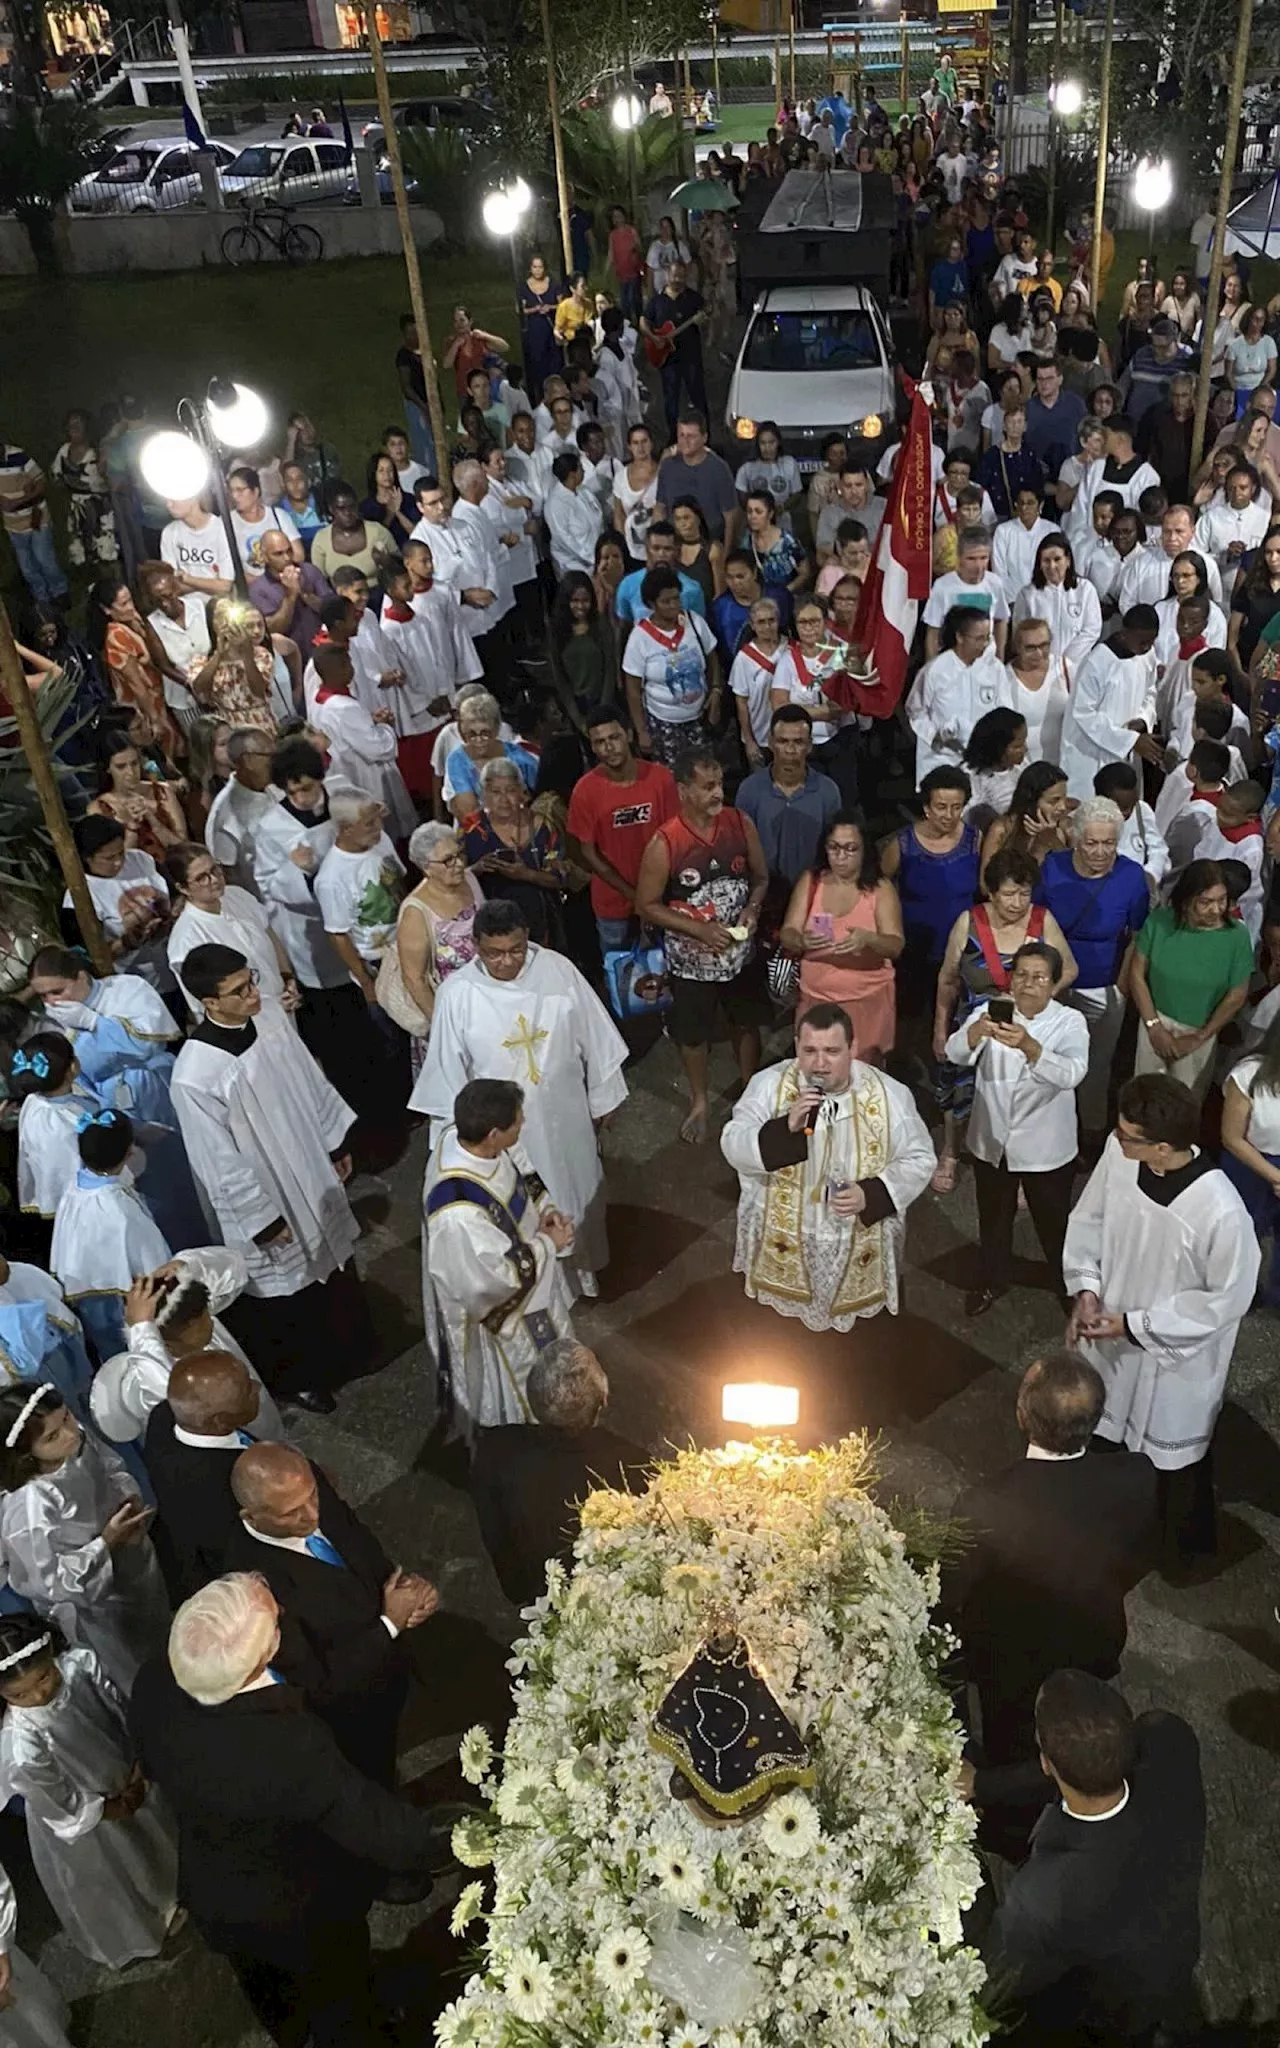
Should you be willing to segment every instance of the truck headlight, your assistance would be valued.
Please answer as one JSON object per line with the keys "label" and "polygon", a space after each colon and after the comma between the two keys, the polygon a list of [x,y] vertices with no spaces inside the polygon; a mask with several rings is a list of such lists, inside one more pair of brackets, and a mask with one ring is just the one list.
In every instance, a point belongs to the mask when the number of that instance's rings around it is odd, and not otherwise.
{"label": "truck headlight", "polygon": [[734,431],[736,438],[746,441],[754,439],[757,431],[757,424],[753,419],[743,416],[734,416]]}
{"label": "truck headlight", "polygon": [[852,433],[860,436],[865,439],[877,439],[883,434],[883,422],[880,414],[870,414],[860,420],[853,422],[850,429]]}

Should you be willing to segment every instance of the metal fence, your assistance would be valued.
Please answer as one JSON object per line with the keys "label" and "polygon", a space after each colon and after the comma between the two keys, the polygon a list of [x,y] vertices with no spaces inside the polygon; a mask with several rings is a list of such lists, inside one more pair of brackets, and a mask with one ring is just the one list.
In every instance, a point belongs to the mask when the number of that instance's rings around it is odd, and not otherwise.
{"label": "metal fence", "polygon": [[[182,135],[144,135],[110,151],[88,171],[68,195],[68,210],[79,215],[157,214],[190,209],[252,207],[266,204],[293,208],[321,204],[362,204],[359,151],[349,151],[340,140],[296,138],[236,146],[214,139],[206,153],[196,151]],[[371,164],[365,183],[389,200],[389,184],[380,155]]]}

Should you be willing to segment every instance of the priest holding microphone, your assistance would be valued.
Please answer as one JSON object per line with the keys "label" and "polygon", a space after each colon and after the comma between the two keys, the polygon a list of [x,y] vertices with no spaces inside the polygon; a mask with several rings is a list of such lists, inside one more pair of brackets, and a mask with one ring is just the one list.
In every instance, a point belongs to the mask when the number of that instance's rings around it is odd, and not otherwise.
{"label": "priest holding microphone", "polygon": [[842,1005],[824,1002],[810,1007],[797,1029],[797,1055],[753,1077],[722,1134],[722,1153],[739,1174],[741,1186],[734,1268],[744,1274],[747,1294],[815,1330],[849,1330],[857,1320],[886,1308],[897,1313],[905,1211],[928,1184],[937,1163],[932,1144],[907,1088],[852,1057],[852,1026]]}

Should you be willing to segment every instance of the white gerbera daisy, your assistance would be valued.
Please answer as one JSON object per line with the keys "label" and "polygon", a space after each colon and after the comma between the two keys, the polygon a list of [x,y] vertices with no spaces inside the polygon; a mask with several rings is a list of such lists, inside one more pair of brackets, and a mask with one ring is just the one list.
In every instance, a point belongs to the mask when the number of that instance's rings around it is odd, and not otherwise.
{"label": "white gerbera daisy", "polygon": [[506,1772],[493,1803],[504,1824],[534,1825],[539,1819],[539,1803],[546,1788],[545,1781],[539,1773],[526,1769],[517,1768]]}
{"label": "white gerbera daisy", "polygon": [[538,2025],[550,2017],[554,2009],[554,1982],[550,1966],[531,1948],[523,1947],[514,1952],[504,1976],[503,1988],[514,2017]]}
{"label": "white gerbera daisy", "polygon": [[595,1972],[607,1989],[619,1997],[632,1987],[644,1973],[651,1953],[651,1943],[641,1929],[631,1926],[610,1933],[597,1947],[593,1960]]}
{"label": "white gerbera daisy", "polygon": [[675,2027],[669,2035],[669,2048],[704,2048],[708,2038],[705,2031],[686,2020]]}
{"label": "white gerbera daisy", "polygon": [[677,1905],[687,1909],[693,1909],[706,1884],[705,1874],[697,1859],[675,1844],[665,1844],[655,1851],[653,1862],[654,1873],[664,1894]]}
{"label": "white gerbera daisy", "polygon": [[494,1835],[486,1820],[481,1815],[469,1815],[454,1825],[451,1835],[451,1849],[456,1860],[470,1868],[484,1868],[493,1861]]}
{"label": "white gerbera daisy", "polygon": [[440,2048],[469,2048],[480,2040],[480,2021],[477,2012],[462,1998],[447,2005],[435,2021],[435,2038]]}
{"label": "white gerbera daisy", "polygon": [[460,1767],[464,1780],[473,1785],[480,1785],[492,1767],[494,1752],[491,1738],[483,1725],[475,1725],[465,1734],[459,1748]]}
{"label": "white gerbera daisy", "polygon": [[456,1937],[461,1935],[466,1928],[481,1912],[484,1892],[483,1883],[477,1880],[467,1884],[459,1896],[450,1920],[450,1933]]}
{"label": "white gerbera daisy", "polygon": [[589,1751],[577,1751],[573,1755],[560,1759],[555,1766],[555,1777],[558,1787],[570,1798],[580,1798],[597,1787],[599,1781],[593,1753]]}
{"label": "white gerbera daisy", "polygon": [[772,1855],[786,1859],[798,1859],[808,1854],[820,1838],[821,1830],[818,1815],[810,1801],[801,1794],[792,1792],[776,1799],[769,1805],[762,1822],[762,1839]]}

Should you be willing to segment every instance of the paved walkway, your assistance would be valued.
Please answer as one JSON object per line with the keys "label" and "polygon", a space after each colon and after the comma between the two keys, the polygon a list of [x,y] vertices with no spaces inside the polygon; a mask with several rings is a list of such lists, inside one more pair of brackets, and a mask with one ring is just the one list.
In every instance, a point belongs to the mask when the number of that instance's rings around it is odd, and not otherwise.
{"label": "paved walkway", "polygon": [[[632,1096],[605,1137],[614,1253],[602,1296],[578,1320],[610,1370],[615,1426],[651,1446],[718,1434],[719,1388],[724,1377],[787,1376],[802,1387],[802,1428],[816,1439],[860,1426],[882,1431],[885,1489],[945,1510],[962,1484],[1018,1454],[1012,1399],[1017,1373],[1035,1347],[1060,1338],[1062,1324],[1025,1216],[1019,1219],[1022,1283],[978,1325],[964,1324],[961,1292],[975,1270],[975,1218],[968,1175],[945,1202],[928,1192],[910,1213],[905,1313],[859,1325],[850,1335],[817,1337],[747,1301],[730,1269],[736,1184],[714,1143],[693,1151],[677,1141],[683,1101],[676,1055],[663,1041],[631,1070]],[[1253,1316],[1243,1331],[1218,1442],[1225,1554],[1218,1577],[1197,1589],[1176,1592],[1153,1575],[1134,1595],[1124,1685],[1135,1707],[1172,1706],[1192,1720],[1202,1744],[1211,1818],[1205,1901],[1203,1991],[1216,2039],[1274,2043],[1280,1996],[1280,1893],[1275,1842],[1280,1801],[1280,1570],[1280,1334],[1275,1318]],[[516,1622],[489,1569],[456,1465],[431,1446],[432,1374],[420,1336],[418,1206],[424,1147],[420,1134],[391,1175],[353,1190],[366,1230],[361,1259],[395,1363],[344,1393],[335,1419],[305,1418],[297,1434],[405,1563],[439,1578],[449,1615],[424,1629],[420,1645],[430,1690],[410,1711],[402,1768],[409,1781],[440,1761],[482,1706]],[[77,2041],[100,2048],[263,2048],[227,1970],[188,1935],[172,1955],[113,1978],[77,1957],[21,1876],[20,1936],[75,2000]],[[439,1912],[378,1910],[378,1945],[457,1970]],[[17,1873],[22,1833],[1,1821],[0,1854]],[[428,2044],[427,2014],[415,2003],[403,2040]],[[726,1050],[716,1052],[712,1076],[723,1090],[732,1078]]]}

